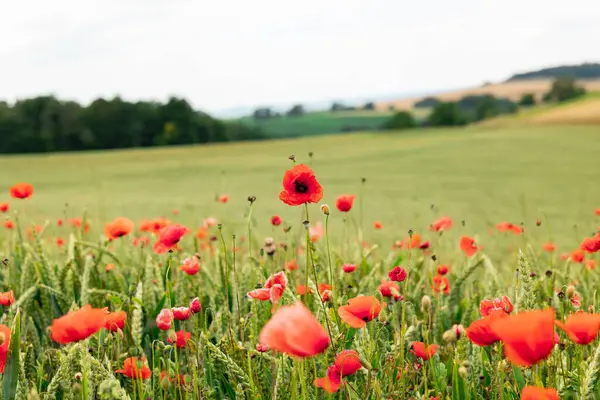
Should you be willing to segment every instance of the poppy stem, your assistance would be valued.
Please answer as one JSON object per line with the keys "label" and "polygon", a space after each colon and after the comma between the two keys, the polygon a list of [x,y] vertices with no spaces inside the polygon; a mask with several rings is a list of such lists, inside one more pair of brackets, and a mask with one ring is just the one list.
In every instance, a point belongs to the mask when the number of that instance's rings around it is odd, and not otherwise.
{"label": "poppy stem", "polygon": [[304,300],[304,304],[308,306],[308,298],[309,292],[308,288],[309,274],[310,252],[311,252],[310,241],[310,224],[308,207],[308,203],[304,203],[305,207],[305,215],[306,221],[305,219],[306,241],[306,252],[305,257],[306,261],[305,266],[306,270],[305,271],[305,287]]}
{"label": "poppy stem", "polygon": [[234,282],[234,287],[236,295],[237,307],[238,315],[238,319],[237,323],[238,323],[240,331],[240,339],[243,344],[244,340],[244,328],[241,322],[241,310],[239,292],[238,287],[239,287],[238,283],[238,279],[236,269],[236,254],[235,250],[236,244],[236,237],[237,236],[233,235],[232,240],[232,246],[234,250],[232,253],[233,276]]}

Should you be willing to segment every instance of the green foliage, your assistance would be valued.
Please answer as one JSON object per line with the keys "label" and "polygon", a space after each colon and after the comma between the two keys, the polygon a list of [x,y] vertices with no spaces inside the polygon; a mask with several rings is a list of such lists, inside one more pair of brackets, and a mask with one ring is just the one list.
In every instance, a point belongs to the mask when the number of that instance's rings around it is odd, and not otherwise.
{"label": "green foliage", "polygon": [[556,78],[564,76],[572,76],[578,79],[591,79],[600,78],[600,64],[596,63],[585,63],[577,65],[566,65],[546,68],[534,71],[516,74],[511,77],[508,81],[520,80],[524,80],[546,78]]}
{"label": "green foliage", "polygon": [[553,81],[552,86],[549,92],[544,97],[545,101],[551,101],[562,102],[580,97],[585,94],[585,89],[577,84],[573,77],[566,76],[564,77],[559,77]]}
{"label": "green foliage", "polygon": [[525,93],[527,94],[523,94],[519,102],[519,105],[527,107],[528,106],[532,106],[536,104],[536,99],[534,94],[530,93]]}
{"label": "green foliage", "polygon": [[416,127],[416,122],[413,116],[410,112],[404,111],[399,111],[389,120],[383,124],[382,128],[387,130],[402,129],[408,129]]}
{"label": "green foliage", "polygon": [[442,102],[435,106],[427,121],[427,125],[432,127],[451,126],[461,126],[466,125],[468,121],[466,116],[457,103],[453,102]]}

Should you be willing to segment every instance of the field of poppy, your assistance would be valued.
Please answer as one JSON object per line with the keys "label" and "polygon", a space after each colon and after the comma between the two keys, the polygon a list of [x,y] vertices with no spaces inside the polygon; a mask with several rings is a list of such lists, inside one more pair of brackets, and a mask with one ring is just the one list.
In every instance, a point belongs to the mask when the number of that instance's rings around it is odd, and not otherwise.
{"label": "field of poppy", "polygon": [[0,365],[3,399],[538,399],[600,399],[600,308],[598,268],[600,245],[600,191],[595,160],[600,151],[600,137],[596,127],[493,130],[464,129],[382,134],[362,134],[215,146],[0,158],[0,217],[1,284]]}

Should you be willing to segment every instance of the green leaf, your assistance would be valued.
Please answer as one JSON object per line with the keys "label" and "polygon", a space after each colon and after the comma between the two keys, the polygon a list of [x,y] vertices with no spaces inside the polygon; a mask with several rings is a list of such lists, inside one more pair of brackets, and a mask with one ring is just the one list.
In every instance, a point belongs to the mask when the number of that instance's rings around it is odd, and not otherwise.
{"label": "green leaf", "polygon": [[4,373],[2,399],[5,400],[11,400],[16,398],[16,392],[18,379],[20,368],[20,312],[17,313],[13,321],[8,354]]}
{"label": "green leaf", "polygon": [[525,379],[520,368],[513,366],[513,374],[518,387],[519,392],[522,390],[525,385]]}

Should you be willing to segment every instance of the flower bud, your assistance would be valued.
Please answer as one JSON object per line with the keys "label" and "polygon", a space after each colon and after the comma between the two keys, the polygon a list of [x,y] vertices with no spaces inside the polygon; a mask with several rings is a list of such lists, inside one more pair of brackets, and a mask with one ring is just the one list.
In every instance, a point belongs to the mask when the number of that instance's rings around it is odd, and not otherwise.
{"label": "flower bud", "polygon": [[575,293],[575,287],[572,285],[568,285],[566,289],[566,295],[568,299],[574,298],[573,297]]}
{"label": "flower bud", "polygon": [[322,211],[324,215],[329,216],[330,214],[330,209],[328,205],[326,204],[322,204],[321,207],[321,211]]}
{"label": "flower bud", "polygon": [[201,304],[198,296],[191,301],[189,308],[190,309],[192,313],[199,313],[201,310]]}
{"label": "flower bud", "polygon": [[456,332],[452,329],[449,330],[444,332],[442,336],[443,340],[448,343],[452,343],[456,342],[457,338]]}
{"label": "flower bud", "polygon": [[468,375],[468,371],[466,367],[462,366],[458,369],[459,376],[460,375],[465,380]]}
{"label": "flower bud", "polygon": [[168,338],[169,342],[174,343],[178,342],[177,341],[177,335],[175,331],[169,331],[168,336]]}
{"label": "flower bud", "polygon": [[426,295],[422,297],[421,302],[421,310],[424,312],[429,312],[431,308],[431,298],[428,296]]}

